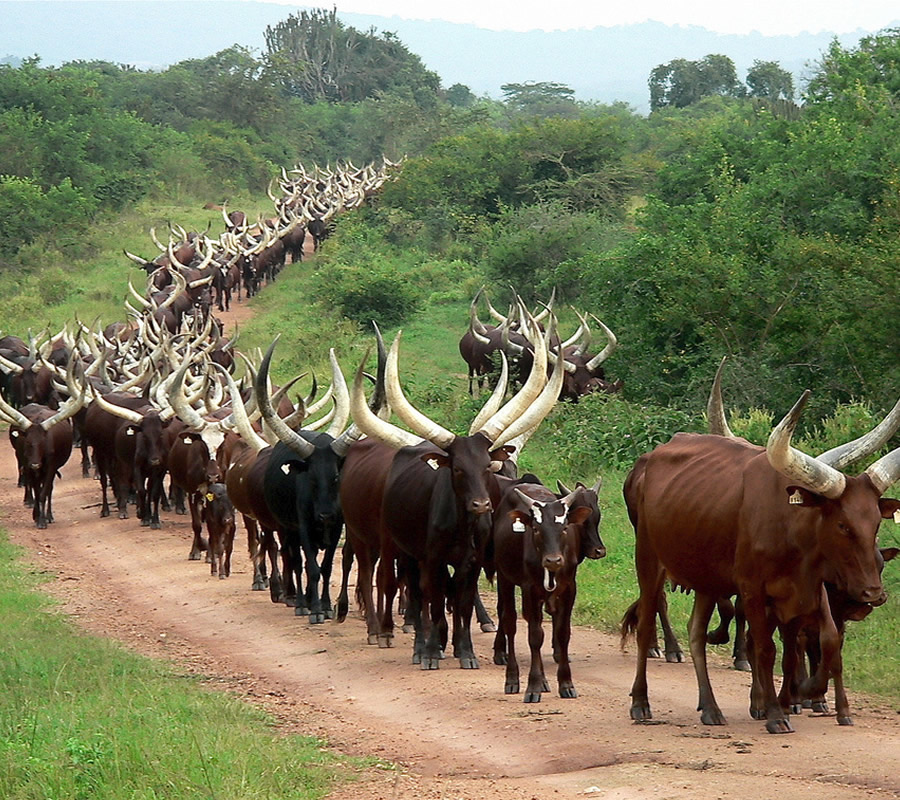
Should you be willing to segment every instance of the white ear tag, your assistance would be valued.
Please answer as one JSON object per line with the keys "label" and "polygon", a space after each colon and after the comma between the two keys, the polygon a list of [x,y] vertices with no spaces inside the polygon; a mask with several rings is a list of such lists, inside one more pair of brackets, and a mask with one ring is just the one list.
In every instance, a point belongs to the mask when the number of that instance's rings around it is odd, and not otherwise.
{"label": "white ear tag", "polygon": [[432,458],[433,459],[429,459],[425,462],[434,470],[438,470],[440,466],[437,460]]}
{"label": "white ear tag", "polygon": [[18,438],[19,434],[19,432],[14,430],[15,431],[11,431],[11,436],[14,438]]}
{"label": "white ear tag", "polygon": [[288,475],[290,471],[290,467],[289,463],[285,463],[281,465],[281,471],[286,475]]}
{"label": "white ear tag", "polygon": [[512,525],[512,529],[514,532],[521,533],[525,532],[526,526],[519,520],[515,520]]}
{"label": "white ear tag", "polygon": [[189,445],[193,443],[191,437],[186,437],[182,440],[185,445]]}
{"label": "white ear tag", "polygon": [[788,502],[793,505],[803,505],[803,497],[799,490],[795,490],[789,497]]}
{"label": "white ear tag", "polygon": [[128,428],[126,434],[128,436],[134,436],[135,434],[135,432],[133,428]]}
{"label": "white ear tag", "polygon": [[900,524],[900,509],[896,509],[893,515],[893,519],[895,524]]}

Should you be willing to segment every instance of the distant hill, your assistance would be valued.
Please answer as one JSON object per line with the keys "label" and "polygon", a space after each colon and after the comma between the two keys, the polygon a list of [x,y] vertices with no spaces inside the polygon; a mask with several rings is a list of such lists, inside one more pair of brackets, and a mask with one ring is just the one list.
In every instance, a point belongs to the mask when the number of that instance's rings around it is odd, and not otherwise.
{"label": "distant hill", "polygon": [[[498,32],[462,24],[338,13],[345,23],[362,30],[392,31],[440,77],[445,87],[462,82],[477,95],[501,96],[500,85],[530,81],[556,81],[574,88],[577,99],[607,102],[623,101],[646,113],[648,106],[647,80],[653,67],[676,58],[698,59],[713,52],[729,56],[735,64],[741,80],[755,59],[775,61],[794,74],[797,89],[834,36],[830,33],[778,36],[717,34],[701,27],[670,26],[655,22],[559,32]],[[185,59],[206,57],[236,43],[263,52],[265,28],[287,18],[297,7],[261,2],[148,0],[144,2],[64,0],[13,1],[0,3],[0,50],[6,63],[37,54],[46,66],[74,60],[101,60],[131,64],[140,69],[161,68]],[[837,37],[846,46],[851,46],[870,31],[861,30]]]}

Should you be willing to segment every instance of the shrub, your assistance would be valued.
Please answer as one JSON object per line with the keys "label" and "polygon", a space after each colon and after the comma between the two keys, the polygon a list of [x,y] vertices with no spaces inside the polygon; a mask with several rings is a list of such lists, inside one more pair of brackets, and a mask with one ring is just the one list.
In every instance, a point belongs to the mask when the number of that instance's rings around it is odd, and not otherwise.
{"label": "shrub", "polygon": [[367,325],[374,319],[380,327],[387,328],[397,325],[415,311],[419,304],[419,297],[406,276],[391,265],[356,267],[351,267],[334,264],[329,269],[319,271],[322,279],[319,290],[321,299],[339,309],[343,315],[362,325]]}

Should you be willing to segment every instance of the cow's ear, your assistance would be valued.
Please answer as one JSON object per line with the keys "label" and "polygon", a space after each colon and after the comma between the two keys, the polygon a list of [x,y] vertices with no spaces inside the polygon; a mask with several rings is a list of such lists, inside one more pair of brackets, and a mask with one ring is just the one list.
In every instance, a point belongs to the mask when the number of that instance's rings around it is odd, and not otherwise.
{"label": "cow's ear", "polygon": [[792,485],[787,487],[786,490],[788,497],[788,503],[795,506],[814,507],[821,505],[824,499],[823,496],[799,486]]}
{"label": "cow's ear", "polygon": [[879,501],[879,506],[882,518],[888,519],[893,518],[896,523],[900,524],[900,500],[889,498],[881,498]]}
{"label": "cow's ear", "polygon": [[448,467],[450,462],[449,456],[443,453],[430,452],[421,455],[420,457],[422,461],[426,463],[431,469],[436,470],[442,467]]}
{"label": "cow's ear", "polygon": [[880,551],[882,557],[885,562],[895,559],[900,552],[900,548],[894,547],[889,548],[881,548]]}
{"label": "cow's ear", "polygon": [[568,523],[579,525],[590,517],[592,509],[587,506],[579,506],[570,510],[568,516]]}
{"label": "cow's ear", "polygon": [[516,450],[515,446],[505,445],[490,452],[491,461],[504,461],[509,459]]}

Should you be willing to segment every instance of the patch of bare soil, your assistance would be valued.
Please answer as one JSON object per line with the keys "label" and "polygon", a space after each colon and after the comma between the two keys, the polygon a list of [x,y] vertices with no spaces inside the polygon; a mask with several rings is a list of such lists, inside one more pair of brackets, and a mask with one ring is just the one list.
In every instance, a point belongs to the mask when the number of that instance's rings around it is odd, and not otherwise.
{"label": "patch of bare soil", "polygon": [[[161,531],[143,529],[136,520],[99,519],[99,483],[81,478],[77,458],[68,463],[54,493],[55,522],[46,532],[35,529],[16,486],[14,457],[7,444],[0,449],[0,521],[33,562],[54,578],[49,588],[79,625],[151,656],[169,659],[273,712],[285,730],[320,736],[339,752],[375,758],[380,762],[332,795],[359,800],[464,798],[504,800],[590,797],[599,800],[753,798],[808,800],[900,797],[900,717],[895,709],[851,695],[856,726],[839,728],[832,717],[795,716],[793,736],[771,736],[747,714],[749,679],[721,662],[711,664],[712,679],[728,725],[703,727],[695,710],[697,692],[692,665],[650,662],[649,679],[655,724],[633,724],[628,717],[635,656],[620,651],[616,638],[586,628],[573,630],[572,669],[579,698],[558,698],[551,655],[544,654],[552,691],[538,704],[523,704],[521,695],[503,695],[504,669],[492,664],[492,634],[475,634],[480,670],[461,670],[450,656],[438,671],[423,671],[411,664],[411,637],[398,633],[394,649],[367,646],[364,622],[354,613],[346,622],[311,626],[287,607],[272,605],[267,592],[253,592],[243,539],[236,543],[233,575],[225,581],[212,578],[207,564],[188,561],[190,530],[187,517],[166,514]],[[522,628],[517,638],[520,662],[527,671],[527,639]]]}

